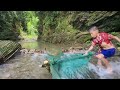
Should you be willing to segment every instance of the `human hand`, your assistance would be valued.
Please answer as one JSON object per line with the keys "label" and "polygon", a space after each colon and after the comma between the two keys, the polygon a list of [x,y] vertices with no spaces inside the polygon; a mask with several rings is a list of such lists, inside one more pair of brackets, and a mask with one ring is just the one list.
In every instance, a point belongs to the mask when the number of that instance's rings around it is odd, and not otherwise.
{"label": "human hand", "polygon": [[88,51],[87,50],[84,54],[84,55],[88,55]]}

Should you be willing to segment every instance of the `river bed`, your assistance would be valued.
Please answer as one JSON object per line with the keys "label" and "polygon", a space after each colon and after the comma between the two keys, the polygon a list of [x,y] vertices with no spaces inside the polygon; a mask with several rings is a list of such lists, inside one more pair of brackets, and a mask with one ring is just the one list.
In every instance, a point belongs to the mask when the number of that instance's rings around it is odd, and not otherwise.
{"label": "river bed", "polygon": [[[46,58],[44,56],[46,55],[44,54],[39,55],[35,54],[25,54],[17,53],[17,54],[13,56],[10,60],[5,63],[1,65],[0,66],[0,79],[52,79],[51,73],[45,68],[41,67],[41,66]],[[89,69],[96,73],[96,74],[100,76],[99,77],[98,79],[120,79],[120,57],[119,56],[115,57],[112,57],[110,61],[111,64],[113,68],[113,73],[111,74],[107,74],[105,69],[99,68],[95,65],[91,63],[89,63]],[[35,49],[44,50],[45,47],[48,51],[52,52],[56,52],[60,50],[62,48],[60,47],[69,48],[74,45],[69,44],[67,45],[62,44],[54,45],[56,44],[51,44],[43,42],[33,41],[21,41],[23,42],[19,42],[22,46],[24,48],[31,49]],[[76,45],[76,46],[80,46],[78,45],[80,44]]]}

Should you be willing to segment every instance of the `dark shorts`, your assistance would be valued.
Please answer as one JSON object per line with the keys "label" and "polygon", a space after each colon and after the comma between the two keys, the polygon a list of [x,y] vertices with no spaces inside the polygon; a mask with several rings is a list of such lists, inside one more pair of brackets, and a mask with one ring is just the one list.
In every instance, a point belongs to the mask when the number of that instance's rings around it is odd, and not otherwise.
{"label": "dark shorts", "polygon": [[100,51],[102,52],[96,54],[100,54],[100,53],[104,55],[105,58],[111,57],[115,55],[116,48],[115,50],[115,48],[111,48],[111,49],[104,50],[104,49]]}

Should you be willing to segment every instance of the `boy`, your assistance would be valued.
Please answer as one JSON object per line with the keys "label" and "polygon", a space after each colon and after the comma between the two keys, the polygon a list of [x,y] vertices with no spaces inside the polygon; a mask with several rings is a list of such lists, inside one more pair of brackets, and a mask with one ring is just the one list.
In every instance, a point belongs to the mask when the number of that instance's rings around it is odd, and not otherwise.
{"label": "boy", "polygon": [[97,27],[95,26],[89,29],[89,34],[90,32],[91,36],[93,39],[92,43],[90,47],[85,53],[86,54],[94,48],[94,46],[98,44],[100,48],[99,52],[94,56],[97,58],[98,58],[98,65],[102,66],[102,62],[106,65],[108,72],[111,73],[112,72],[112,68],[107,59],[109,57],[114,56],[116,50],[114,45],[112,44],[111,40],[114,39],[118,41],[119,43],[120,41],[120,39],[117,37],[107,33],[103,32],[100,33]]}

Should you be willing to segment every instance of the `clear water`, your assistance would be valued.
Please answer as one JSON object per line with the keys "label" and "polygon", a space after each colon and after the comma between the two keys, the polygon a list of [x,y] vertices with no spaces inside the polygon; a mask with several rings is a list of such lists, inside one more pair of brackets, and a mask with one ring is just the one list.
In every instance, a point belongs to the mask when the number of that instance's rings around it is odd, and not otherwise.
{"label": "clear water", "polygon": [[[0,65],[0,79],[51,79],[52,77],[51,75],[46,68],[41,68],[41,63],[42,65],[45,59],[46,61],[46,55],[48,54],[42,54],[40,55],[36,53],[37,54],[26,54],[28,55],[20,54],[20,53],[16,55],[4,64]],[[113,74],[109,74],[105,71],[107,70],[103,68],[98,68],[96,64],[89,63],[89,65],[88,65],[90,70],[96,74],[94,75],[98,75],[100,77],[97,79],[120,79],[120,57],[118,56],[119,57],[114,57],[110,62],[111,66],[112,64],[113,70]],[[31,49],[35,49],[44,50],[45,47],[50,53],[58,52],[61,48],[61,47],[68,48],[75,45],[70,44],[67,45],[63,44],[51,44],[43,42],[33,41],[24,41],[20,42],[23,48]],[[65,53],[69,56],[70,53],[73,53],[71,52],[69,53]],[[84,53],[84,49],[83,51],[79,51],[82,53]],[[80,52],[75,52],[78,53]],[[78,45],[79,47],[79,44]]]}

